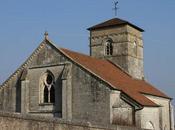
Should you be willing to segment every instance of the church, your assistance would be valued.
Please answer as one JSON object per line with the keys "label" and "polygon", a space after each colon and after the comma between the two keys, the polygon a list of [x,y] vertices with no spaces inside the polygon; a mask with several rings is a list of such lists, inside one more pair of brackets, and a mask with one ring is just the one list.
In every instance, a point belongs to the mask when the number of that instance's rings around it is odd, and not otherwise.
{"label": "church", "polygon": [[114,125],[127,126],[131,126],[142,129],[157,130],[174,130],[173,107],[171,103],[172,98],[165,94],[149,83],[144,79],[143,44],[142,32],[145,30],[127,21],[118,18],[114,18],[88,28],[90,34],[89,39],[90,55],[87,55],[72,51],[55,45],[49,38],[46,31],[44,39],[36,49],[29,57],[0,87],[0,111],[25,115],[53,118],[59,118],[60,120],[73,121],[83,121],[93,125],[106,126]]}

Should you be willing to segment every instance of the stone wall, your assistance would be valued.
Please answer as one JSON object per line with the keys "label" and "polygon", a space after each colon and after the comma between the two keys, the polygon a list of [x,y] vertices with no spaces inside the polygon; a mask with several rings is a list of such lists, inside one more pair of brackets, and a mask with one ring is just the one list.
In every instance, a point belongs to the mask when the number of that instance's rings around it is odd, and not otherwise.
{"label": "stone wall", "polygon": [[[51,66],[55,66],[59,64],[64,63],[65,61],[64,57],[61,56],[53,46],[47,45],[48,44],[44,42],[40,44],[40,45],[28,59],[24,64],[22,64],[20,68],[18,68],[16,72],[10,76],[8,80],[4,82],[2,86],[0,86],[0,110],[4,111],[13,112],[22,112],[26,111],[24,107],[22,106],[28,106],[25,104],[21,104],[25,102],[27,103],[29,102],[22,97],[26,97],[27,93],[23,93],[28,91],[29,95],[30,93],[28,89],[27,91],[28,85],[34,88],[35,86],[36,90],[32,90],[36,92],[32,94],[38,94],[39,92],[40,91],[36,88],[39,86],[39,82],[37,78],[36,77],[41,77],[41,73],[37,73],[43,71],[46,71]],[[38,104],[38,97],[35,95],[30,95],[33,96],[29,101],[32,101],[33,105],[29,104],[28,105],[30,106],[31,110],[36,111],[37,108],[32,107],[36,105],[36,101]],[[52,70],[59,73],[59,70],[55,71],[52,67]],[[36,73],[36,68],[40,68],[38,70]],[[30,78],[33,78],[31,82]],[[32,75],[27,75],[28,73]],[[56,66],[55,69],[57,69]],[[60,67],[59,68],[61,71]],[[40,75],[36,75],[39,74],[40,74]],[[30,77],[25,77],[28,76]],[[27,80],[25,79],[28,78]],[[25,91],[22,90],[24,89]]]}
{"label": "stone wall", "polygon": [[[160,126],[159,115],[159,108],[157,107],[144,107],[144,108],[136,112],[136,126],[140,127],[141,128],[155,130],[162,130],[164,129],[160,129],[159,124]],[[167,130],[169,130],[168,128]]]}
{"label": "stone wall", "polygon": [[83,69],[75,65],[73,65],[72,71],[73,75],[77,75],[72,77],[72,102],[73,102],[72,107],[73,119],[88,121],[92,122],[96,124],[109,124],[110,122],[110,90],[109,86],[100,80],[96,78],[92,75]]}
{"label": "stone wall", "polygon": [[161,106],[161,107],[158,108],[159,112],[158,110],[159,114],[158,112],[160,118],[159,119],[160,124],[159,127],[161,129],[169,130],[170,128],[171,123],[170,122],[171,115],[170,114],[170,100],[165,98],[158,97],[149,95],[144,95],[148,98],[157,104]]}
{"label": "stone wall", "polygon": [[133,118],[135,118],[134,114],[135,115],[134,109],[131,105],[127,104],[124,100],[121,99],[121,92],[116,90],[113,90],[110,94],[110,107],[111,111],[110,109],[111,124],[126,125],[131,125],[131,126],[135,124],[135,119]]}
{"label": "stone wall", "polygon": [[[18,86],[20,86],[20,80],[19,82],[20,73],[18,74],[16,74],[13,79],[14,80],[10,80],[7,84],[2,87],[0,85],[0,110],[3,111],[16,112],[14,111],[21,109],[18,106],[19,102],[18,101],[20,100],[20,94],[19,94],[21,90]],[[17,95],[18,93],[19,95]]]}
{"label": "stone wall", "polygon": [[98,126],[92,126],[90,123],[86,122],[70,122],[62,120],[51,118],[45,117],[45,118],[37,116],[33,116],[17,114],[8,113],[0,112],[0,130],[143,130],[138,128],[133,127],[115,126],[102,126],[104,127]]}
{"label": "stone wall", "polygon": [[[27,95],[26,96],[28,96],[28,100],[26,102],[30,103],[29,104],[27,109],[29,109],[26,111],[33,113],[38,114],[36,113],[41,113],[47,115],[53,111],[53,109],[55,113],[61,112],[62,110],[61,106],[62,102],[62,89],[61,78],[60,76],[63,70],[64,66],[65,65],[60,65],[56,66],[53,66],[41,68],[29,69],[28,71],[28,75],[27,75],[29,82],[27,86],[25,87],[29,90],[29,94]],[[54,82],[55,93],[58,93],[55,95],[55,99],[56,101],[54,105],[54,110],[53,108],[53,104],[47,104],[42,101],[43,97],[43,90],[44,90],[42,85],[43,79],[41,79],[44,74],[48,72],[47,71],[51,72],[54,76]],[[26,97],[24,96],[23,96],[21,97],[24,98]],[[52,114],[51,114],[52,116],[54,115]],[[26,106],[25,104],[24,106]]]}

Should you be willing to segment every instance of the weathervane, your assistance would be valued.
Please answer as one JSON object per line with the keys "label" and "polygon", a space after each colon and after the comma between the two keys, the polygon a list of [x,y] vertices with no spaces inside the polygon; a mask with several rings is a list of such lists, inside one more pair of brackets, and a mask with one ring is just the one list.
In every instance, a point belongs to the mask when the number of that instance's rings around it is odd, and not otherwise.
{"label": "weathervane", "polygon": [[115,1],[114,4],[115,7],[113,9],[115,12],[115,16],[117,16],[117,11],[119,8],[117,6],[119,2],[117,1]]}

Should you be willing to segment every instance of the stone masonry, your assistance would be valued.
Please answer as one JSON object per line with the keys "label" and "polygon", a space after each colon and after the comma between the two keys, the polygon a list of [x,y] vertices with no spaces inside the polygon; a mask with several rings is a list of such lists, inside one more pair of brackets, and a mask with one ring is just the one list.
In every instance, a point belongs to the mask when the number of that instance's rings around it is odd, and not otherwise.
{"label": "stone masonry", "polygon": [[72,122],[64,120],[56,119],[45,117],[45,118],[37,116],[25,115],[8,113],[0,112],[0,130],[144,130],[138,128],[126,126],[105,126],[91,125],[90,123],[86,122]]}
{"label": "stone masonry", "polygon": [[[108,59],[109,60],[118,66],[119,66],[124,70],[130,74],[133,78],[142,79],[144,78],[143,63],[143,46],[142,33],[138,30],[128,25],[122,25],[124,26],[111,27],[113,28],[110,27],[102,29],[91,30],[90,35],[90,55],[93,57],[104,59]],[[113,55],[107,56],[109,55],[105,55],[105,44],[107,40],[109,40],[110,39],[112,40],[113,48]]]}

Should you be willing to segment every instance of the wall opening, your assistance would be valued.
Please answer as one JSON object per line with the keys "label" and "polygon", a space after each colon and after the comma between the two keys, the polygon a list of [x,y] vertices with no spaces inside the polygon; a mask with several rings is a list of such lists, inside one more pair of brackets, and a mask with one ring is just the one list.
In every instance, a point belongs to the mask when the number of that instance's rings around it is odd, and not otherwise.
{"label": "wall opening", "polygon": [[41,77],[40,82],[40,92],[39,90],[40,94],[40,103],[53,103],[54,105],[55,101],[55,79],[53,74],[49,71],[48,71]]}
{"label": "wall opening", "polygon": [[45,86],[44,91],[44,103],[48,103],[48,90],[47,86]]}
{"label": "wall opening", "polygon": [[105,55],[109,56],[113,55],[113,48],[112,41],[113,40],[109,39],[107,41],[106,39],[105,46]]}
{"label": "wall opening", "polygon": [[53,85],[52,84],[50,91],[50,101],[51,103],[55,103],[55,89]]}

